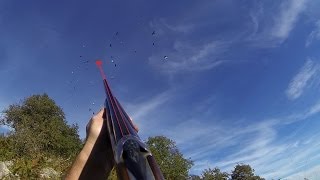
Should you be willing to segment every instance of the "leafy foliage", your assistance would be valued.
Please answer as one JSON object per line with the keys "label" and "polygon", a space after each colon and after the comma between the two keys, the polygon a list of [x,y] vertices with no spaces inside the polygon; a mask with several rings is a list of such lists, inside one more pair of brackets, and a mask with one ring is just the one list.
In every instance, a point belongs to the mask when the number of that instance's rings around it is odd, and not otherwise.
{"label": "leafy foliage", "polygon": [[264,180],[264,178],[262,178],[254,174],[254,169],[252,169],[250,165],[242,164],[237,164],[232,172],[231,177],[232,180]]}
{"label": "leafy foliage", "polygon": [[190,175],[188,179],[189,180],[201,180],[202,178],[200,176],[196,175]]}
{"label": "leafy foliage", "polygon": [[108,176],[108,180],[117,180],[118,178],[117,177],[116,170],[114,167],[110,173],[109,178]]}
{"label": "leafy foliage", "polygon": [[227,180],[229,176],[229,174],[225,172],[221,172],[219,168],[210,169],[209,167],[209,169],[205,169],[202,173],[202,179],[205,180]]}
{"label": "leafy foliage", "polygon": [[39,153],[47,153],[61,156],[68,157],[78,151],[81,147],[81,141],[77,133],[78,129],[77,125],[68,126],[65,117],[65,116],[61,108],[55,104],[53,100],[49,98],[47,94],[41,95],[34,95],[24,100],[22,104],[18,104],[10,105],[9,108],[4,111],[4,117],[2,120],[3,124],[7,125],[15,130],[8,136],[12,144],[11,148],[14,153],[20,157],[23,157]]}
{"label": "leafy foliage", "polygon": [[14,153],[11,149],[11,144],[10,139],[5,136],[6,135],[1,134],[0,137],[0,161],[4,161],[12,158],[16,155]]}
{"label": "leafy foliage", "polygon": [[9,160],[13,161],[13,165],[9,168],[13,174],[18,174],[21,179],[38,179],[40,170],[45,167],[51,167],[59,172],[64,173],[70,165],[74,156],[78,153],[82,146],[82,143],[79,137],[77,125],[68,125],[65,119],[65,116],[61,108],[55,104],[55,102],[46,94],[41,95],[34,95],[27,98],[21,103],[11,105],[4,111],[4,115],[1,119],[1,124],[9,126],[14,130],[6,135],[0,135],[0,161]]}
{"label": "leafy foliage", "polygon": [[189,159],[184,158],[182,153],[180,152],[175,144],[175,142],[163,136],[158,136],[154,137],[149,137],[146,143],[150,149],[164,176],[166,180],[186,179],[188,176],[188,172],[194,163]]}

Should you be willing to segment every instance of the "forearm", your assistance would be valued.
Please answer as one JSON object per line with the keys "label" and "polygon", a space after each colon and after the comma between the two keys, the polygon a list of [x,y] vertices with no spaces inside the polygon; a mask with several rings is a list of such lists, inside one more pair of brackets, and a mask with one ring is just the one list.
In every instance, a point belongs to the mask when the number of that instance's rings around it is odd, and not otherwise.
{"label": "forearm", "polygon": [[106,179],[110,172],[113,167],[113,161],[109,158],[112,157],[112,152],[108,152],[108,148],[103,144],[101,144],[94,142],[87,141],[79,154],[73,164],[69,172],[66,177],[66,180],[85,179]]}
{"label": "forearm", "polygon": [[93,144],[89,143],[85,143],[84,147],[83,148],[78,155],[72,165],[72,166],[69,171],[65,179],[68,180],[72,180],[79,179],[80,176],[87,162],[91,152],[93,148]]}
{"label": "forearm", "polygon": [[69,180],[86,179],[105,180],[110,173],[114,165],[114,158],[107,127],[106,122],[104,119],[104,109],[101,109],[89,122],[87,126],[87,137],[86,142],[83,148],[76,158],[65,179]]}

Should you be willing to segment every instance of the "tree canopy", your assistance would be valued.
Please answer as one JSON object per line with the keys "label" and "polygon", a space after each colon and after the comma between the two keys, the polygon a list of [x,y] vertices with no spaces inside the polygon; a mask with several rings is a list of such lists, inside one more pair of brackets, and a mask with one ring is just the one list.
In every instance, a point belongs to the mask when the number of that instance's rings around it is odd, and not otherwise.
{"label": "tree canopy", "polygon": [[245,164],[237,164],[232,172],[231,177],[232,180],[264,180],[264,178],[262,178],[254,174],[254,172],[255,170],[250,167],[252,166]]}
{"label": "tree canopy", "polygon": [[184,158],[182,153],[180,152],[175,143],[175,142],[163,136],[158,136],[154,137],[149,137],[146,143],[147,144],[160,167],[161,170],[166,180],[186,179],[188,177],[188,173],[193,164],[193,162],[189,159]]}
{"label": "tree canopy", "polygon": [[1,119],[2,123],[14,129],[14,131],[9,134],[10,139],[14,145],[12,150],[19,156],[27,156],[36,153],[48,153],[67,157],[76,152],[81,148],[81,141],[78,134],[78,125],[68,125],[65,119],[65,116],[61,108],[55,104],[55,102],[46,94],[42,95],[34,95],[27,98],[21,103],[10,105],[4,112],[4,117]]}
{"label": "tree canopy", "polygon": [[205,180],[227,180],[229,176],[229,174],[225,172],[221,172],[221,170],[220,169],[216,167],[217,168],[211,169],[212,168],[206,169],[202,172],[202,179]]}
{"label": "tree canopy", "polygon": [[[78,134],[78,125],[68,125],[62,110],[47,94],[33,95],[25,99],[19,103],[10,105],[3,111],[3,115],[0,119],[0,124],[11,127],[13,129],[9,133],[0,135],[0,161],[10,161],[14,164],[9,168],[13,175],[17,175],[22,179],[39,179],[40,177],[41,170],[46,167],[50,167],[61,173],[65,173],[76,155],[83,146]],[[17,177],[12,178],[16,179]]]}

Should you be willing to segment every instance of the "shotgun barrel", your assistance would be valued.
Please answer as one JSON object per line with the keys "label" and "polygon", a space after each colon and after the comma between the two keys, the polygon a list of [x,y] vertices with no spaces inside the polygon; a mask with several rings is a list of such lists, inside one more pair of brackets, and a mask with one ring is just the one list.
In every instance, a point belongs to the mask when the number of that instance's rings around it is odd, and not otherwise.
{"label": "shotgun barrel", "polygon": [[113,95],[107,81],[101,66],[102,62],[97,63],[103,78],[103,82],[106,95],[105,106],[106,116],[104,117],[107,124],[110,140],[113,152],[115,165],[117,173],[118,179],[123,180],[163,180],[164,178],[161,171],[154,158],[151,152],[146,145],[139,137],[136,129],[132,122],[132,121],[119,102]]}

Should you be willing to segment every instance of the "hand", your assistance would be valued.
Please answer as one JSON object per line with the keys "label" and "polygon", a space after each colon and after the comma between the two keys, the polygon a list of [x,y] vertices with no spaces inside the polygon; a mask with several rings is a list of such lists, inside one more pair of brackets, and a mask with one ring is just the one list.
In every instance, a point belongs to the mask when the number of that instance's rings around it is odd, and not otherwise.
{"label": "hand", "polygon": [[[83,148],[77,157],[67,175],[66,176],[66,180],[81,179],[106,179],[108,176],[114,165],[114,157],[112,149],[108,130],[107,126],[108,116],[107,111],[103,108],[95,115],[90,119],[86,127],[86,131],[87,135],[85,144]],[[134,124],[134,128],[138,131],[138,127]]]}
{"label": "hand", "polygon": [[[91,143],[95,143],[97,140],[100,134],[106,136],[105,138],[101,138],[103,139],[108,138],[107,136],[108,134],[108,129],[106,128],[102,128],[107,125],[104,125],[105,112],[106,112],[104,108],[102,108],[99,112],[90,119],[86,127],[86,132],[87,136],[86,138],[87,142]],[[109,144],[108,145],[111,149],[111,144]],[[102,134],[101,132],[102,130]]]}
{"label": "hand", "polygon": [[[102,128],[103,128],[104,120],[106,117],[106,112],[104,108],[102,108],[99,112],[90,119],[86,127],[86,132],[87,136],[86,139],[94,142],[96,141],[98,137],[101,132]],[[132,122],[134,129],[135,129],[137,133],[139,130],[138,126],[134,123],[131,117],[129,117],[131,122]],[[107,128],[105,129],[103,129],[103,131],[107,131],[109,130]],[[107,133],[106,135],[108,135],[108,132]]]}
{"label": "hand", "polygon": [[86,129],[87,133],[86,141],[82,150],[78,155],[71,168],[66,176],[66,180],[87,179],[107,179],[108,176],[114,165],[114,158],[110,140],[109,135],[108,137],[107,119],[104,118],[106,113],[105,109],[101,109],[96,115],[92,117],[87,125]]}
{"label": "hand", "polygon": [[130,121],[131,121],[136,132],[138,133],[139,129],[139,127],[135,124],[130,116],[129,115]]}

